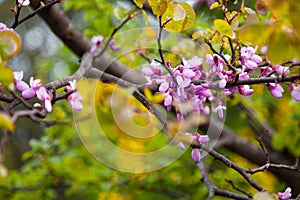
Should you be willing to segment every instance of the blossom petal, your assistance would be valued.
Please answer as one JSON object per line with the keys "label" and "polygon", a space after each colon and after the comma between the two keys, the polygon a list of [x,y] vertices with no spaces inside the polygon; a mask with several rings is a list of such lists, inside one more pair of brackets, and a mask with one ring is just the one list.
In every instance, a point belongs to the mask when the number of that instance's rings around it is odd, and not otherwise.
{"label": "blossom petal", "polygon": [[22,93],[22,96],[25,98],[31,98],[35,97],[36,93],[34,90],[35,89],[29,88],[25,89]]}

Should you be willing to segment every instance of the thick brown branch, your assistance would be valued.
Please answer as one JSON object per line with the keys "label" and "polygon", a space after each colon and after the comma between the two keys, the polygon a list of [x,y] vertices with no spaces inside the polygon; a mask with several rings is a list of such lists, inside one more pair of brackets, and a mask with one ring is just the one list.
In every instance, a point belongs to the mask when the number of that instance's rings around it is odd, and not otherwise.
{"label": "thick brown branch", "polygon": [[241,85],[252,85],[256,84],[273,83],[291,82],[295,82],[295,81],[300,79],[300,74],[298,74],[298,75],[282,77],[270,77],[254,78],[250,78],[245,80],[233,81],[227,82],[226,87],[227,88],[228,88]]}

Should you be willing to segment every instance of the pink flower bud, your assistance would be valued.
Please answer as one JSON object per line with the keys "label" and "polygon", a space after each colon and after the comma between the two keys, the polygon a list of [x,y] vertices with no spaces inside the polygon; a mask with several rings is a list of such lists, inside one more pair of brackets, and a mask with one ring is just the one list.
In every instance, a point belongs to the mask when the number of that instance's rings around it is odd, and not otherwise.
{"label": "pink flower bud", "polygon": [[200,150],[197,148],[193,148],[191,154],[192,157],[195,162],[200,162],[201,158]]}

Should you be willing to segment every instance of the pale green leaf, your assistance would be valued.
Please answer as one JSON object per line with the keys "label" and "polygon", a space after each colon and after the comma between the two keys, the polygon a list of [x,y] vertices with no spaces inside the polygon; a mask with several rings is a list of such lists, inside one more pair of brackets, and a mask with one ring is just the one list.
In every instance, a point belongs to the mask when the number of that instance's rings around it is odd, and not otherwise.
{"label": "pale green leaf", "polygon": [[230,37],[231,39],[233,35],[233,31],[231,26],[224,20],[220,19],[216,19],[215,21],[214,19],[214,26],[216,27],[217,31],[224,35]]}

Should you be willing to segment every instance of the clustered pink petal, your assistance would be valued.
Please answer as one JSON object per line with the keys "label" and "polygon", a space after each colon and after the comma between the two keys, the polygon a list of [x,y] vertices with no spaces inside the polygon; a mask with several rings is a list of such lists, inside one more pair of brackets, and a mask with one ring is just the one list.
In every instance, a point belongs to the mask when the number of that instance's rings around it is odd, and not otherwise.
{"label": "clustered pink petal", "polygon": [[257,49],[258,48],[254,48],[250,46],[246,47],[242,47],[241,50],[241,56],[240,54],[242,65],[244,66],[248,69],[253,70],[258,68],[258,63],[259,65],[262,61],[262,59],[259,55],[255,54],[255,53]]}
{"label": "clustered pink petal", "polygon": [[209,107],[205,106],[206,101],[213,101],[213,96],[208,84],[196,85],[191,82],[206,78],[202,72],[201,73],[203,60],[199,57],[195,57],[189,60],[188,60],[183,59],[181,63],[173,69],[172,64],[173,63],[167,62],[167,66],[171,69],[173,75],[169,74],[164,74],[164,70],[160,63],[153,60],[150,66],[142,68],[142,72],[150,84],[159,84],[159,92],[165,95],[164,106],[169,110],[171,110],[172,106],[175,106],[176,114],[178,119],[182,120],[184,115],[191,111],[194,112],[205,111],[205,113],[209,113]]}
{"label": "clustered pink petal", "polygon": [[291,191],[292,191],[290,187],[287,187],[285,191],[283,193],[279,192],[278,191],[278,196],[279,200],[289,200],[291,197],[292,196]]}

